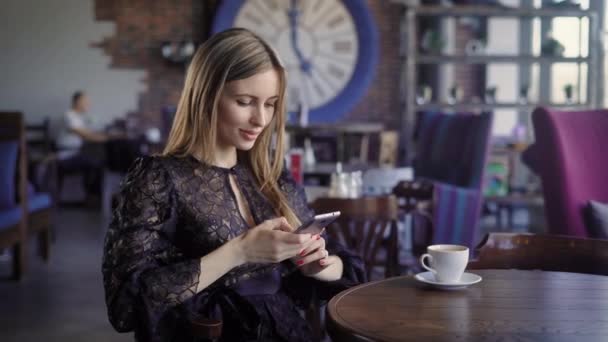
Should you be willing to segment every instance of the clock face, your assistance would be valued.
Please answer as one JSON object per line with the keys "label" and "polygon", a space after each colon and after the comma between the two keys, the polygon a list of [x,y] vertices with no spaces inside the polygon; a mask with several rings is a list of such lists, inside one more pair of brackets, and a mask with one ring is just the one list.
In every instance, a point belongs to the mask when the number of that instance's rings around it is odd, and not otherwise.
{"label": "clock face", "polygon": [[[244,2],[237,15],[233,26],[246,28],[259,35],[279,52],[288,72],[288,85],[287,98],[289,111],[297,111],[300,101],[306,101],[309,108],[318,108],[337,96],[351,78],[356,64],[359,45],[353,18],[340,0],[319,0],[297,1],[293,7],[291,0],[249,0]],[[296,17],[293,21],[293,12]]]}
{"label": "clock face", "polygon": [[371,80],[377,57],[376,33],[364,0],[224,0],[218,9],[212,31],[218,32],[231,27],[241,27],[246,28],[257,34],[277,50],[287,70],[287,102],[289,112],[295,112],[302,106],[309,108],[312,121],[331,121],[351,108],[363,94]]}

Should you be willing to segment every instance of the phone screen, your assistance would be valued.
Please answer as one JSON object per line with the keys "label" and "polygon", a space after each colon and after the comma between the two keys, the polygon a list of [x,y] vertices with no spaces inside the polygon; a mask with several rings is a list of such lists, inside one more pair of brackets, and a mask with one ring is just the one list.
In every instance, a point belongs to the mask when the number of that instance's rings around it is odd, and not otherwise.
{"label": "phone screen", "polygon": [[311,220],[303,224],[297,229],[293,232],[299,234],[311,234],[313,235],[321,233],[323,229],[336,220],[340,215],[340,211],[317,215]]}

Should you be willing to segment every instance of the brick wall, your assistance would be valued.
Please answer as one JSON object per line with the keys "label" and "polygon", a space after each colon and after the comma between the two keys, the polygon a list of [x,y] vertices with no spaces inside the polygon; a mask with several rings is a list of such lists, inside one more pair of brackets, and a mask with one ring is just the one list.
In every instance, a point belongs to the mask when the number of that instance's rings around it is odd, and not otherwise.
{"label": "brick wall", "polygon": [[391,127],[398,127],[400,115],[403,109],[400,104],[401,95],[399,93],[401,62],[398,54],[400,43],[400,23],[402,12],[402,6],[389,1],[368,0],[368,4],[375,20],[379,35],[379,59],[378,68],[375,72],[375,77],[367,93],[353,111],[345,116],[346,120],[359,121],[380,121]]}
{"label": "brick wall", "polygon": [[[463,95],[463,100],[466,102],[470,101],[473,97],[477,97],[482,100],[485,86],[485,66],[477,64],[457,64],[454,68],[454,79],[457,85],[462,89]],[[467,42],[473,39],[478,39],[472,27],[457,21],[455,36],[455,54],[460,55],[464,55]]]}
{"label": "brick wall", "polygon": [[119,69],[144,69],[147,73],[147,77],[142,81],[147,85],[147,91],[139,95],[137,115],[141,115],[154,125],[159,125],[161,108],[165,105],[176,103],[183,84],[185,70],[182,66],[169,64],[160,56],[160,47],[163,41],[186,39],[201,41],[207,36],[209,25],[203,21],[208,17],[209,9],[214,5],[216,1],[178,0],[131,0],[127,1],[115,0],[95,0],[95,19],[102,21],[113,21],[116,25],[116,34],[92,45],[99,48],[111,57],[111,67]]}
{"label": "brick wall", "polygon": [[[200,42],[207,37],[213,11],[218,1],[200,0],[157,0],[153,1],[139,0],[95,0],[95,16],[96,20],[111,21],[116,24],[116,34],[92,45],[101,49],[111,57],[111,68],[143,69],[148,73],[144,81],[148,90],[140,95],[138,113],[154,124],[160,124],[160,109],[163,105],[175,103],[183,86],[184,71],[181,67],[168,64],[161,58],[159,48],[163,41],[184,37]],[[397,124],[400,111],[398,90],[400,65],[398,56],[400,7],[388,1],[368,0],[369,5],[378,26],[380,38],[380,61],[372,86],[353,112],[346,115],[344,120],[367,121],[381,121],[390,124]]]}

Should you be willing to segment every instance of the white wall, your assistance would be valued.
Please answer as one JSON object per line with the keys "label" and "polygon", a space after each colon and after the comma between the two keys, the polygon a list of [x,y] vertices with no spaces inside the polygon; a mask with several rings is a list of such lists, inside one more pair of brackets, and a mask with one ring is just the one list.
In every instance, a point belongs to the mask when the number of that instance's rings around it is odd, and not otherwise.
{"label": "white wall", "polygon": [[91,100],[91,113],[97,123],[104,124],[137,108],[137,95],[145,89],[143,82],[145,71],[121,70],[109,69],[110,59],[100,48],[89,47],[91,43],[100,42],[103,38],[115,34],[115,25],[111,22],[95,22],[94,17],[94,0],[3,0],[0,9],[0,110],[19,110],[25,112],[27,122],[36,122],[47,116],[58,118],[69,107],[72,93],[79,89],[86,90]]}

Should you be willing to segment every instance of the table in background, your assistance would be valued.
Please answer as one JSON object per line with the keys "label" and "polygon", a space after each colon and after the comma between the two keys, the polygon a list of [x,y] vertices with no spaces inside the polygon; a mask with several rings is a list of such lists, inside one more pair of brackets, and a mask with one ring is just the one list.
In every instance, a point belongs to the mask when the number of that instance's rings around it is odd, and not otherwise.
{"label": "table in background", "polygon": [[410,276],[398,277],[361,285],[342,292],[333,298],[328,305],[328,331],[334,341],[577,341],[605,341],[608,334],[608,277],[604,276],[559,272],[504,270],[474,270],[484,278],[482,282],[463,290],[439,291],[421,285]]}
{"label": "table in background", "polygon": [[[303,174],[305,184],[313,184],[325,186],[330,186],[331,174],[336,172],[337,163],[316,163],[313,165],[304,165]],[[342,165],[342,172],[351,172],[360,171],[364,172],[367,170],[378,167],[376,164],[366,163],[350,163]]]}
{"label": "table in background", "polygon": [[[485,206],[492,205],[496,206],[495,216],[496,218],[496,225],[499,231],[503,231],[509,229],[513,229],[514,227],[513,217],[516,209],[525,209],[529,212],[535,208],[543,208],[544,202],[542,194],[536,194],[533,193],[529,194],[514,194],[502,196],[488,196],[484,197]],[[501,216],[504,210],[507,214],[507,222],[505,223]]]}

